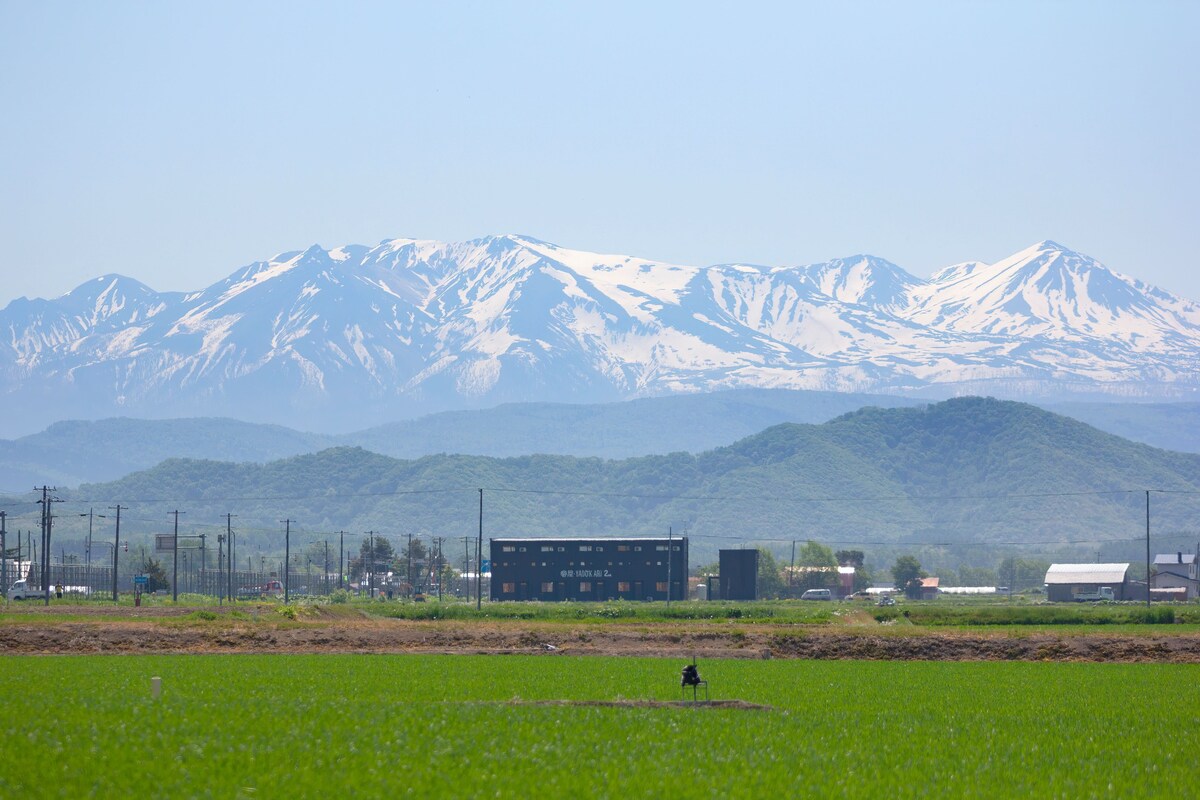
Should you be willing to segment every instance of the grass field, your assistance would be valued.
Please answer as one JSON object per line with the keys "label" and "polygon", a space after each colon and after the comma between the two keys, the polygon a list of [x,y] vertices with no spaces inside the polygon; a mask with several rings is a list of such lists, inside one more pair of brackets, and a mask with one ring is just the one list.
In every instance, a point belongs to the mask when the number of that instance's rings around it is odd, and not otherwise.
{"label": "grass field", "polygon": [[[772,711],[623,707],[521,705],[513,699],[678,699],[679,660],[497,656],[244,656],[48,657],[0,659],[0,694],[7,733],[0,741],[0,797],[247,797],[268,798],[421,796],[664,797],[872,796],[1015,797],[1168,796],[1189,783],[1200,731],[1162,709],[1197,707],[1200,691],[1196,666],[1131,664],[736,661],[700,662],[714,696],[771,705]],[[163,677],[163,695],[157,702],[149,697],[150,676]]]}

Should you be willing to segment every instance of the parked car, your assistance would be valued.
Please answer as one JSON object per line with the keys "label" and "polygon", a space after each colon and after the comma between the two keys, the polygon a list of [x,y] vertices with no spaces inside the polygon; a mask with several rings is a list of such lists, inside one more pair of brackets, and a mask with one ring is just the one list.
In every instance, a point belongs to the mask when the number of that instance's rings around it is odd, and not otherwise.
{"label": "parked car", "polygon": [[893,606],[897,604],[895,598],[889,595],[884,595],[879,598],[878,604],[880,606]]}
{"label": "parked car", "polygon": [[809,589],[804,592],[800,599],[803,600],[819,600],[828,601],[832,600],[832,592],[828,589]]}

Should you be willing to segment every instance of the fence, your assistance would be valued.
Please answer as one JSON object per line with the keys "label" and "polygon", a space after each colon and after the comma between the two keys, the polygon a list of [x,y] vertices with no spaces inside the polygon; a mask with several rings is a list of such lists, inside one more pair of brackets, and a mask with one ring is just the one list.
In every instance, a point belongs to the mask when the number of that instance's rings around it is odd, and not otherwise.
{"label": "fence", "polygon": [[[231,573],[210,568],[185,569],[181,566],[177,577],[179,595],[195,594],[224,599],[257,599],[265,595],[283,594],[284,579],[275,571],[235,570]],[[61,585],[65,594],[77,598],[111,599],[113,588],[113,567],[70,563],[50,563],[49,568],[49,585],[53,589]],[[341,588],[360,594],[369,592],[369,580],[352,584],[348,576],[343,576],[339,587],[339,574],[316,569],[291,570],[286,581],[288,594],[295,597],[311,596],[324,597]],[[407,584],[390,581],[384,573],[376,573],[374,585],[377,590],[399,598],[417,592],[438,597],[439,585],[419,585],[412,589]],[[41,587],[43,564],[35,561],[9,562],[7,574],[8,585],[25,578],[31,587]],[[473,597],[475,590],[474,576],[455,575],[440,586],[442,596]],[[133,572],[118,575],[117,592],[128,595],[134,592]],[[165,570],[168,594],[174,566],[168,563]],[[489,596],[488,576],[484,576],[484,597]]]}

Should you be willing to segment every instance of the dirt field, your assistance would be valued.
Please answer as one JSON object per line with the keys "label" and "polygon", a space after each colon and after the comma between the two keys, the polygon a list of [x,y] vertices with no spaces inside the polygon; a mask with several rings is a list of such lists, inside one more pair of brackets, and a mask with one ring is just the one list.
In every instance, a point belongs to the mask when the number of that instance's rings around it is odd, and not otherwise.
{"label": "dirt field", "polygon": [[659,656],[667,657],[928,660],[1043,660],[1200,663],[1200,634],[1151,631],[1142,634],[1030,632],[1012,628],[979,632],[813,626],[739,625],[687,622],[620,624],[572,624],[517,621],[408,621],[368,618],[357,613],[325,613],[300,621],[286,620],[270,607],[249,612],[246,619],[234,619],[218,611],[215,619],[197,619],[193,608],[116,609],[95,606],[59,607],[47,609],[28,607],[6,617],[0,627],[0,654],[301,653],[431,653]]}

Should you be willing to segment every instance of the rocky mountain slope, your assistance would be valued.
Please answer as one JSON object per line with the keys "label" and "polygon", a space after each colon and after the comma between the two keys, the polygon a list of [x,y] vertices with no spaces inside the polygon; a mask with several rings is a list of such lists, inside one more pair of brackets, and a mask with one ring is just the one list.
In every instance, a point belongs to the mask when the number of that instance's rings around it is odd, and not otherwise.
{"label": "rocky mountain slope", "polygon": [[966,393],[1059,400],[1084,397],[1191,399],[1200,384],[1200,305],[1112,272],[1093,259],[1046,240],[995,264],[961,263],[922,281],[883,259],[860,255],[809,266],[767,267],[739,264],[697,267],[571,250],[523,236],[495,236],[458,244],[399,239],[370,247],[311,248],[249,265],[203,291],[162,294],[121,275],[102,276],[55,300],[16,300],[0,312],[0,391],[7,402],[0,435],[28,432],[58,419],[112,416],[227,416],[328,432],[345,431],[431,412],[517,402],[595,402],[733,388],[780,388],[945,396]]}

